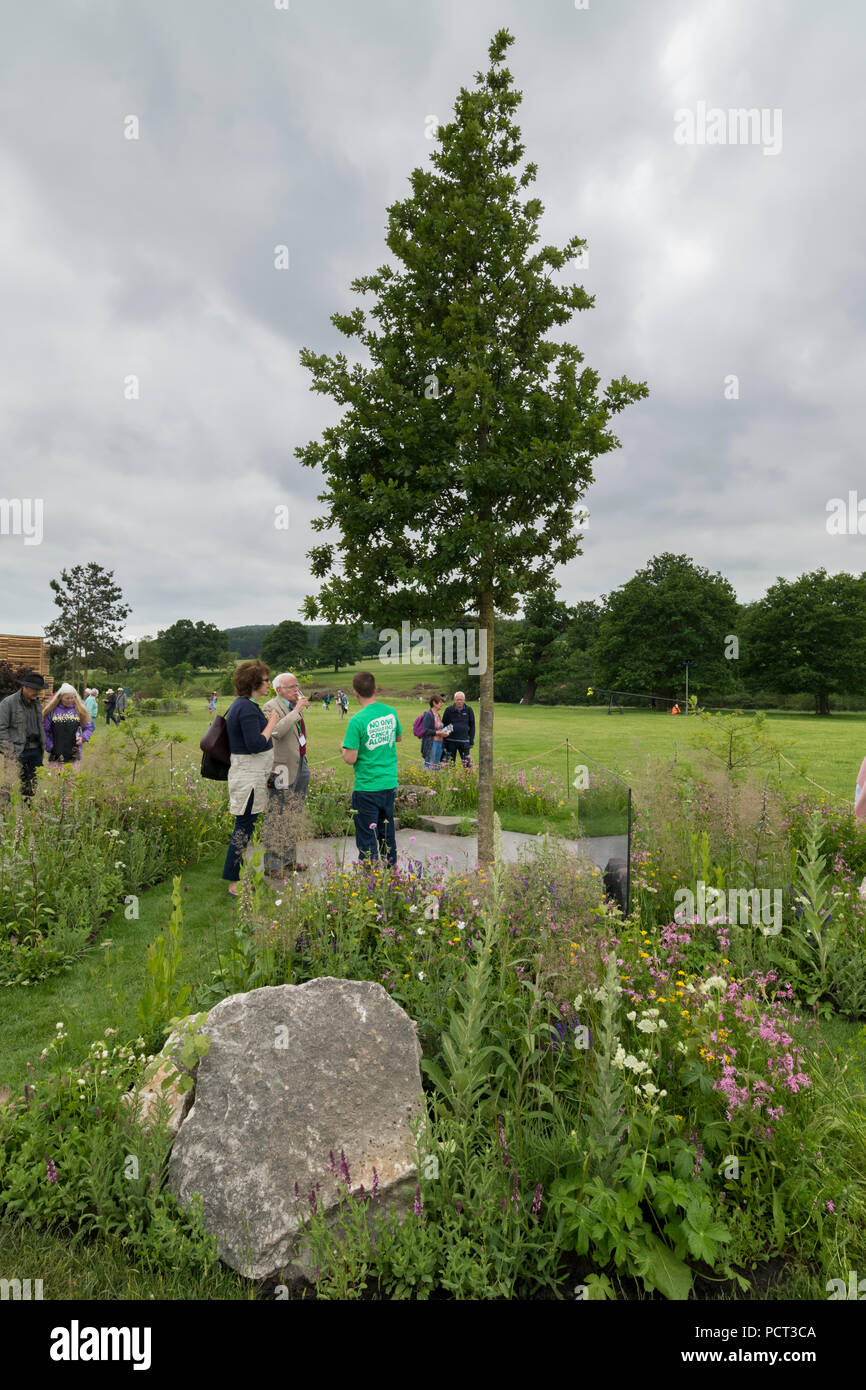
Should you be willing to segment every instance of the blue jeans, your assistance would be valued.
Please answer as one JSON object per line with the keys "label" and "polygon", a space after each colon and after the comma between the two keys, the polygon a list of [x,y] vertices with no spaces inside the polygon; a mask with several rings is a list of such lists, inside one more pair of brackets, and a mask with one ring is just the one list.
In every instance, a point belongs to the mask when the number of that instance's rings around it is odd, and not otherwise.
{"label": "blue jeans", "polygon": [[432,744],[427,758],[425,762],[425,769],[431,769],[438,768],[442,759],[443,743],[440,741]]}
{"label": "blue jeans", "polygon": [[381,853],[392,865],[397,863],[397,850],[394,823],[394,806],[396,787],[387,790],[353,791],[351,805],[354,812],[356,843],[358,851],[359,861],[367,858],[378,859]]}
{"label": "blue jeans", "polygon": [[238,882],[240,877],[240,863],[253,832],[258,813],[253,813],[251,808],[254,800],[254,792],[251,791],[243,814],[236,816],[232,835],[230,839],[222,876],[225,881]]}

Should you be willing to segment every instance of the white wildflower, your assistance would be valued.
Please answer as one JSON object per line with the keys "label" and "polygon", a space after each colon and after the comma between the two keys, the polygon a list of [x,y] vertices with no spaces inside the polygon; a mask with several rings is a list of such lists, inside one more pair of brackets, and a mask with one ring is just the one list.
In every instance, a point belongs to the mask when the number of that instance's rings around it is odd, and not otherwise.
{"label": "white wildflower", "polygon": [[634,1022],[637,1016],[636,1011],[632,1010],[626,1014],[627,1021]]}

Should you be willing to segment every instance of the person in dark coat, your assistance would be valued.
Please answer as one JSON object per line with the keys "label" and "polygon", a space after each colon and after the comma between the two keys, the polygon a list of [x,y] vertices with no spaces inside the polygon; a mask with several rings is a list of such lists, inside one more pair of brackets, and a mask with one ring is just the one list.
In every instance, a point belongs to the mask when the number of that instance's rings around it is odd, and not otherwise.
{"label": "person in dark coat", "polygon": [[49,688],[40,673],[24,670],[19,677],[20,690],[8,696],[0,702],[0,753],[18,763],[23,797],[29,800],[34,794],[36,783],[36,769],[43,763],[46,744],[42,710],[41,692]]}
{"label": "person in dark coat", "polygon": [[442,717],[445,725],[452,725],[452,730],[443,743],[443,761],[455,762],[458,752],[465,768],[471,767],[471,752],[475,739],[475,720],[474,711],[466,702],[464,693],[459,691],[455,693],[453,703],[447,707]]}

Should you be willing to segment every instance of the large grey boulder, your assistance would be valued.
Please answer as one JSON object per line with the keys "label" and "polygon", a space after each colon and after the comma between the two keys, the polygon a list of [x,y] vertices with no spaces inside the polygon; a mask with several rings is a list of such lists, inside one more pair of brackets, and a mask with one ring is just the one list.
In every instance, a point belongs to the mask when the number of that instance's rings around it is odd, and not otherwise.
{"label": "large grey boulder", "polygon": [[169,1183],[183,1206],[201,1194],[205,1228],[216,1236],[222,1260],[253,1279],[312,1277],[302,1238],[311,1192],[317,1188],[318,1209],[333,1215],[339,1203],[340,1179],[331,1173],[330,1152],[338,1163],[343,1149],[353,1192],[371,1192],[377,1174],[377,1209],[395,1206],[403,1215],[411,1209],[415,1187],[415,1142],[409,1122],[423,1110],[419,1044],[414,1023],[379,984],[326,977],[295,986],[267,987],[231,996],[212,1008],[203,1027],[211,1046],[196,1068],[195,1100],[172,1148]]}

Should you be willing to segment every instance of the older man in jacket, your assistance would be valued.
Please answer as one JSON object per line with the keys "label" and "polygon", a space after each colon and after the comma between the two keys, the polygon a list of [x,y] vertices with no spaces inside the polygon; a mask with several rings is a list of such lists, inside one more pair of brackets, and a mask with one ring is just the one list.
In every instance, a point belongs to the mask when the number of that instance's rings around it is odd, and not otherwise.
{"label": "older man in jacket", "polygon": [[264,832],[265,854],[265,874],[277,878],[286,871],[303,872],[308,865],[296,863],[297,822],[308,790],[310,775],[307,754],[306,732],[303,714],[309,706],[309,700],[300,693],[297,678],[289,673],[282,673],[273,680],[275,696],[262,707],[266,715],[276,710],[283,716],[273,730],[274,766],[268,785],[268,809]]}
{"label": "older man in jacket", "polygon": [[443,740],[443,762],[455,762],[458,752],[464,767],[469,768],[471,764],[471,751],[475,741],[475,720],[474,711],[466,702],[464,691],[457,691],[454,696],[453,703],[446,708],[442,717],[444,725],[452,725],[452,733]]}
{"label": "older man in jacket", "polygon": [[41,674],[24,670],[19,678],[20,689],[0,702],[0,755],[18,762],[23,796],[27,800],[34,795],[36,781],[36,770],[43,762],[46,743],[42,711],[41,692],[48,688]]}

